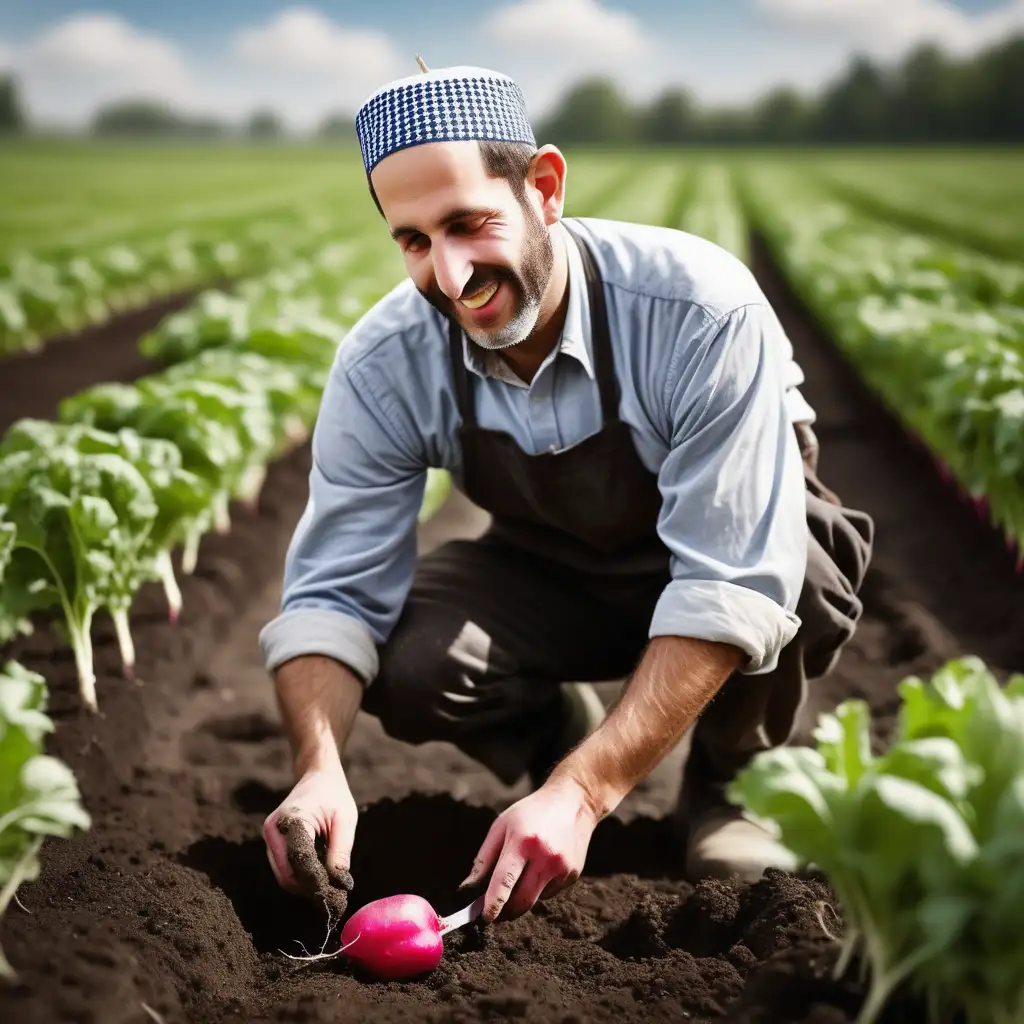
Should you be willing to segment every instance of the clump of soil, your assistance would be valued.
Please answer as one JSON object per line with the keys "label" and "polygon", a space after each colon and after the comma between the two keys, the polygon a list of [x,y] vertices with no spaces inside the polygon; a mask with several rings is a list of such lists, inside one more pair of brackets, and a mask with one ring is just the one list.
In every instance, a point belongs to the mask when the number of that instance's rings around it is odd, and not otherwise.
{"label": "clump of soil", "polygon": [[344,918],[348,904],[348,893],[352,891],[354,883],[351,873],[326,864],[315,838],[305,823],[297,817],[283,815],[276,821],[276,827],[286,842],[288,859],[297,883],[314,903],[325,908],[329,924],[332,928]]}

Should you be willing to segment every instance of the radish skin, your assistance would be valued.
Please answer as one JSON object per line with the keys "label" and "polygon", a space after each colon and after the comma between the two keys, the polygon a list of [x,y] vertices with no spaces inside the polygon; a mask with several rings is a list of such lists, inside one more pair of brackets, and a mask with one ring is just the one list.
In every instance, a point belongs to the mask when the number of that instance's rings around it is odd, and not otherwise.
{"label": "radish skin", "polygon": [[341,934],[342,947],[350,960],[377,977],[397,980],[415,977],[435,969],[441,961],[444,950],[441,919],[427,900],[415,895],[396,895],[369,903],[356,912],[346,923]]}

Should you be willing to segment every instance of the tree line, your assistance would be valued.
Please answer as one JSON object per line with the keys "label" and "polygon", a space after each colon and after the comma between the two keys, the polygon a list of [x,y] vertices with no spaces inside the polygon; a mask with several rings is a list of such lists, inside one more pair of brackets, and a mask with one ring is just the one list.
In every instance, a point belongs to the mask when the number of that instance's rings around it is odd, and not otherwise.
{"label": "tree line", "polygon": [[[802,144],[1024,144],[1024,37],[1019,35],[962,61],[950,57],[934,46],[921,46],[893,65],[884,66],[860,56],[841,75],[811,96],[781,86],[747,107],[713,108],[702,106],[687,89],[673,86],[645,104],[631,104],[613,80],[601,76],[577,83],[537,127],[538,140],[568,147],[573,145]],[[259,140],[281,139],[288,133],[280,117],[269,109],[257,110],[239,127],[214,118],[189,116],[158,102],[126,99],[99,108],[88,129],[97,136],[220,139],[239,136]],[[30,128],[13,76],[0,76],[0,133],[24,132]],[[325,118],[313,134],[322,141],[355,143],[353,116],[340,111]]]}
{"label": "tree line", "polygon": [[967,60],[954,60],[932,45],[919,47],[893,66],[882,66],[863,57],[854,59],[844,73],[811,97],[790,88],[775,89],[747,108],[703,109],[686,89],[670,88],[645,105],[632,105],[612,80],[598,77],[577,84],[538,128],[538,136],[559,145],[802,144],[1024,144],[1024,39],[1023,35],[993,47]]}

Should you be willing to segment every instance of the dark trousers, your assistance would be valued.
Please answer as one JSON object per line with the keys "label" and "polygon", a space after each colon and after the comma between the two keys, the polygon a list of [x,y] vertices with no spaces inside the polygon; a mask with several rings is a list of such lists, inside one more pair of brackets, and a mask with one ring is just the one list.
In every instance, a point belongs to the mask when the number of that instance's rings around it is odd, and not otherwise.
{"label": "dark trousers", "polygon": [[[554,738],[558,725],[558,683],[613,680],[631,674],[642,656],[653,609],[669,577],[665,574],[606,577],[584,574],[522,551],[486,534],[478,540],[455,540],[420,558],[410,593],[394,632],[380,651],[380,673],[366,691],[363,705],[393,737],[414,744],[435,740],[449,741],[488,768],[506,784],[514,784],[540,749]],[[808,501],[810,540],[806,581],[796,610],[803,623],[795,639],[782,650],[777,669],[761,676],[732,675],[703,713],[692,732],[687,777],[723,784],[755,753],[787,741],[805,696],[806,681],[828,673],[863,613],[857,594],[871,555],[872,525],[865,515],[842,508],[808,470]]]}

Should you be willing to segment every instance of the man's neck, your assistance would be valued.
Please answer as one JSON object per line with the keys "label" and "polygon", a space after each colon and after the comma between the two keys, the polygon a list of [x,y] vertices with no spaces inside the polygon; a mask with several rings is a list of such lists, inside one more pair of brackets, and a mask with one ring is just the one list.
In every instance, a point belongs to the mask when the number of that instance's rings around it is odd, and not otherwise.
{"label": "man's neck", "polygon": [[567,313],[569,293],[568,283],[568,259],[564,232],[560,228],[551,230],[554,253],[554,265],[551,278],[542,300],[540,314],[533,332],[522,342],[497,352],[516,375],[527,384],[531,383],[540,366],[560,341]]}

